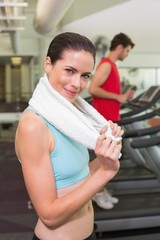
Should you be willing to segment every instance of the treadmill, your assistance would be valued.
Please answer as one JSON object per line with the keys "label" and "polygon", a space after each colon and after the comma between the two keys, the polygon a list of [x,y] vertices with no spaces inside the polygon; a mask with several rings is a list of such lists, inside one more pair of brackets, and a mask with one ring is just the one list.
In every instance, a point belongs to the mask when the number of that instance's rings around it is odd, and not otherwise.
{"label": "treadmill", "polygon": [[[105,210],[100,208],[93,202],[95,213],[95,231],[98,233],[111,232],[129,230],[145,229],[152,228],[152,229],[160,227],[160,180],[159,182],[159,186],[148,189],[146,188],[145,190],[138,186],[132,189],[128,188],[125,194],[121,192],[116,194],[119,199],[119,203],[115,205],[113,209],[109,210]],[[133,140],[132,145],[136,148],[150,147],[150,148],[154,147],[153,144],[160,144],[160,136],[156,136],[153,141],[152,138],[148,139],[139,139]],[[107,189],[109,185],[108,183]],[[150,131],[151,134],[151,128]]]}
{"label": "treadmill", "polygon": [[[126,231],[130,230],[145,229],[146,232],[148,228],[156,229],[155,228],[160,227],[160,183],[155,176],[153,178],[157,180],[150,185],[148,184],[152,181],[144,179],[146,183],[146,187],[144,190],[144,185],[137,181],[137,186],[135,185],[136,181],[132,182],[126,178],[126,186],[124,187],[124,181],[122,173],[123,184],[123,188],[121,185],[121,180],[119,179],[120,186],[117,190],[117,196],[120,201],[113,209],[109,210],[100,209],[95,203],[93,203],[95,211],[95,231],[101,234],[113,232]],[[135,106],[138,106],[138,108],[141,108],[141,112],[145,111],[154,106],[159,101],[160,97],[160,88],[154,87],[149,88],[149,91],[146,91],[144,95],[142,94],[138,100],[139,104],[134,103],[131,111],[129,111],[129,115],[139,114],[140,112]],[[134,149],[146,147],[144,139],[138,139],[139,141]],[[107,184],[107,189],[109,187],[115,189],[116,182],[114,178],[110,183]],[[154,141],[159,141],[158,136],[156,140],[150,139],[150,143],[148,143],[147,147],[152,149]],[[149,134],[156,132],[155,128],[151,129],[150,130]],[[150,101],[148,102],[147,98],[143,98],[148,95]],[[159,233],[157,238],[160,239]],[[126,239],[123,235],[122,239]],[[145,234],[145,239],[147,239]],[[135,239],[140,239],[139,237]],[[150,239],[155,239],[154,237]],[[121,121],[125,120],[125,118]],[[157,128],[157,132],[159,131]],[[130,168],[126,169],[129,170]],[[134,141],[133,144],[134,147]]]}
{"label": "treadmill", "polygon": [[[143,122],[148,119],[155,117],[160,116],[160,109],[155,105],[159,105],[159,99],[158,97],[160,93],[160,88],[154,86],[149,88],[146,92],[137,97],[137,100],[134,99],[134,106],[143,105],[143,110],[141,114],[137,114],[137,111],[132,110],[132,116],[127,118],[122,118],[118,123],[123,126],[125,132],[123,136],[123,147],[122,151],[123,153],[121,161],[121,167],[118,173],[112,182],[112,186],[111,188],[115,190],[119,189],[123,192],[125,191],[126,187],[130,186],[130,188],[135,188],[136,185],[139,188],[146,188],[150,187],[151,188],[156,186],[159,187],[159,183],[157,177],[158,174],[159,177],[159,171],[156,175],[151,169],[150,164],[149,165],[146,163],[146,153],[148,155],[146,150],[133,149],[131,146],[131,142],[133,137],[140,137],[150,133],[147,129],[140,129],[142,125],[139,125],[139,129],[135,129],[132,125],[138,122],[138,123]],[[159,131],[159,126],[151,129],[152,133],[153,134]],[[124,153],[128,153],[126,159],[125,158]],[[147,107],[149,102],[149,108]],[[154,170],[157,172],[157,169]],[[145,156],[144,152],[146,152]]]}
{"label": "treadmill", "polygon": [[[145,120],[150,119],[154,117],[160,116],[160,86],[151,86],[149,89],[139,96],[138,96],[136,100],[131,100],[134,102],[130,104],[129,103],[126,114],[122,114],[122,119],[116,123],[122,126],[125,132],[124,136],[123,137],[123,147],[124,151],[127,151],[132,160],[139,166],[143,166],[145,164],[146,160],[145,161],[146,156],[142,157],[141,151],[131,148],[130,143],[132,139],[128,137],[131,135],[131,137],[137,137],[141,135],[142,133],[141,128],[144,128],[149,127]],[[134,111],[132,107],[131,106],[132,111],[127,111],[130,110],[130,105],[134,106],[134,108]],[[129,113],[130,117],[126,117],[127,113]],[[138,108],[136,107],[135,106],[140,106]],[[137,132],[134,130],[137,129]],[[135,134],[132,133],[135,132]]]}
{"label": "treadmill", "polygon": [[[129,117],[131,117],[137,114],[141,114],[142,112],[152,108],[153,106],[154,108],[154,104],[160,103],[160,87],[159,85],[156,85],[149,87],[147,90],[132,100],[128,101],[127,103],[122,105],[123,107],[121,113],[122,123],[123,125],[123,119]],[[121,123],[121,121],[118,122]]]}

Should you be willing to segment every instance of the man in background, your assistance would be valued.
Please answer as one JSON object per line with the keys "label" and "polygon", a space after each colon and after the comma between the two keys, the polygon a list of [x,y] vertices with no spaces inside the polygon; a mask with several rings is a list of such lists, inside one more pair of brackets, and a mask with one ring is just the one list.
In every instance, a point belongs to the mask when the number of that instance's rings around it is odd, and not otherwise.
{"label": "man in background", "polygon": [[[135,45],[132,41],[127,35],[123,33],[118,33],[120,34],[115,35],[111,41],[110,50],[106,57],[102,58],[96,69],[95,73],[91,81],[89,88],[89,93],[93,96],[93,100],[92,104],[95,109],[104,116],[106,120],[111,120],[114,122],[120,120],[120,108],[122,104],[134,97],[133,96],[135,91],[131,89],[127,90],[125,93],[121,93],[121,87],[120,78],[117,67],[116,63],[118,60],[123,61],[128,55],[130,51]],[[113,208],[113,204],[118,202],[117,198],[111,196],[109,192],[105,188],[95,196],[93,200],[97,203],[98,206],[105,209],[109,209]]]}

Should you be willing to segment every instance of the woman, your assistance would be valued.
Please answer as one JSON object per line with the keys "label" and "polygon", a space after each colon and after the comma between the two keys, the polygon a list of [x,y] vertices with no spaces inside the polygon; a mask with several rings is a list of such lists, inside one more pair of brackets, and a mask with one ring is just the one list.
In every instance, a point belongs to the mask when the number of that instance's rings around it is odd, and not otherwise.
{"label": "woman", "polygon": [[[21,162],[23,174],[27,190],[39,218],[35,228],[35,233],[33,239],[50,240],[73,240],[96,239],[93,229],[94,215],[91,201],[94,195],[115,176],[119,168],[119,163],[118,159],[122,146],[110,137],[106,137],[107,126],[103,126],[100,133],[96,139],[94,148],[97,158],[90,163],[87,148],[82,144],[74,140],[76,134],[85,142],[87,137],[82,137],[78,129],[80,123],[71,123],[65,126],[65,123],[73,114],[71,110],[69,115],[67,110],[71,107],[76,108],[73,105],[76,101],[81,93],[85,88],[91,75],[95,62],[95,49],[90,40],[83,36],[75,33],[68,32],[57,35],[50,44],[44,66],[45,74],[43,84],[40,84],[41,88],[32,97],[30,106],[24,111],[18,125],[15,139],[16,153]],[[120,137],[124,133],[119,126],[110,122],[113,137]],[[62,126],[64,120],[64,132],[71,129],[69,137],[51,123],[57,116],[56,126]],[[73,130],[74,124],[77,127],[77,131]],[[55,95],[52,102],[52,90]],[[48,88],[46,91],[45,87],[46,82]],[[63,105],[68,106],[63,109]],[[62,104],[58,100],[62,100]],[[59,105],[55,105],[56,101]]]}

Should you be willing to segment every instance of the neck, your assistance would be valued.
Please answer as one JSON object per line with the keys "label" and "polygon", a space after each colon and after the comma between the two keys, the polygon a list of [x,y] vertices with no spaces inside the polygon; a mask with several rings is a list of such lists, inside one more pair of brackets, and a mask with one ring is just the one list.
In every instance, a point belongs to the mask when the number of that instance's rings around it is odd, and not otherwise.
{"label": "neck", "polygon": [[118,57],[116,53],[117,52],[110,52],[107,57],[113,62],[115,63],[118,59]]}

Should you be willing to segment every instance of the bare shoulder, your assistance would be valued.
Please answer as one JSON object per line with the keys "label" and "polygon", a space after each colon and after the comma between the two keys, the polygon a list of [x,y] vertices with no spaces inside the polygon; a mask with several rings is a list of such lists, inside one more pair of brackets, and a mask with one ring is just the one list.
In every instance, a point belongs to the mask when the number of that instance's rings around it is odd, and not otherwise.
{"label": "bare shoulder", "polygon": [[45,123],[41,117],[35,113],[29,110],[26,110],[22,115],[19,121],[16,133],[15,138],[16,149],[23,148],[23,146],[28,146],[33,147],[31,146],[36,145],[40,147],[45,146],[47,147],[50,143],[50,133]]}
{"label": "bare shoulder", "polygon": [[19,143],[31,143],[36,141],[36,142],[41,139],[47,139],[48,137],[48,129],[45,123],[41,117],[32,111],[28,110],[22,114],[22,115],[19,121],[15,137],[15,141]]}
{"label": "bare shoulder", "polygon": [[24,112],[21,117],[18,124],[17,131],[22,133],[29,134],[36,132],[36,133],[40,132],[44,130],[46,130],[46,125],[42,118],[34,112],[30,110],[28,110]]}
{"label": "bare shoulder", "polygon": [[103,62],[105,63],[100,64],[96,70],[95,74],[93,76],[89,89],[92,95],[93,94],[95,93],[93,92],[95,87],[98,88],[96,87],[101,87],[104,82],[105,82],[107,77],[109,76],[111,69],[111,67],[109,63],[107,62]]}
{"label": "bare shoulder", "polygon": [[111,68],[111,64],[108,62],[104,62],[102,63],[101,63],[98,69],[102,70],[100,71],[104,70],[104,71],[112,69]]}

